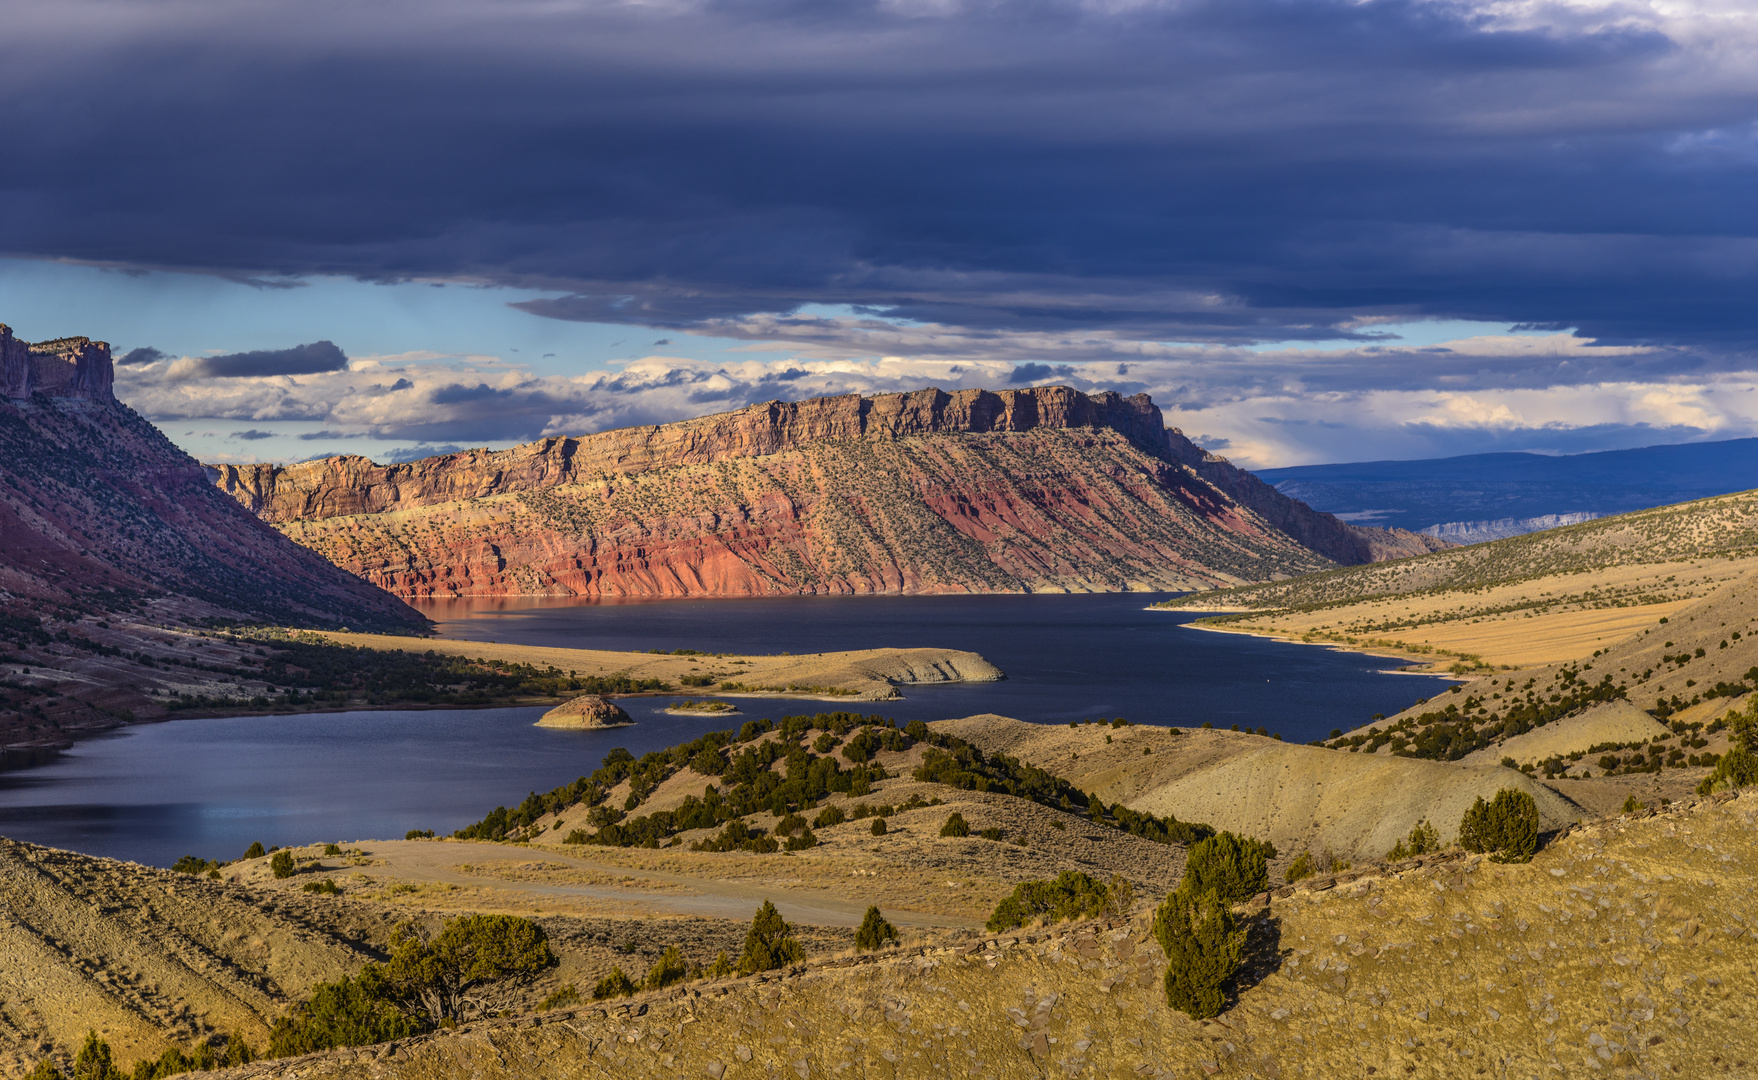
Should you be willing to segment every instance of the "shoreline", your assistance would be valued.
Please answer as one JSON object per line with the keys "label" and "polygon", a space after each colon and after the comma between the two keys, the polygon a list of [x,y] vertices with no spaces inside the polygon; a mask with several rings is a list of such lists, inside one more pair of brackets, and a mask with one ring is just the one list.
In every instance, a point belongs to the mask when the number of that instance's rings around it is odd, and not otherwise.
{"label": "shoreline", "polygon": [[1271,639],[1285,643],[1323,647],[1331,651],[1405,661],[1410,667],[1383,672],[1387,674],[1420,676],[1446,679],[1461,683],[1470,682],[1469,678],[1445,670],[1410,670],[1417,664],[1432,664],[1437,661],[1419,659],[1406,655],[1377,648],[1330,641],[1310,641],[1273,631],[1198,625],[1193,622],[1185,624],[1180,628]]}

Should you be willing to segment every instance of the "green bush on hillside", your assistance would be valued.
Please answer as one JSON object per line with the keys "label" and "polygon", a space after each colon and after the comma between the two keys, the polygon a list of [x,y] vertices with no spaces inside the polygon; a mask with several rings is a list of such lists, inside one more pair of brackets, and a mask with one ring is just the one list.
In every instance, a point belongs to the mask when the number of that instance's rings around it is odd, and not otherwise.
{"label": "green bush on hillside", "polygon": [[688,968],[677,945],[670,945],[649,971],[643,983],[645,989],[661,989],[687,978]]}
{"label": "green bush on hillside", "polygon": [[1441,846],[1437,829],[1424,818],[1413,827],[1407,839],[1401,840],[1385,855],[1386,861],[1399,861],[1439,851]]}
{"label": "green bush on hillside", "polygon": [[861,951],[870,951],[880,949],[888,943],[898,943],[899,935],[895,927],[883,917],[878,906],[870,906],[856,935],[856,950]]}
{"label": "green bush on hillside", "polygon": [[1013,929],[1040,918],[1049,923],[1070,919],[1096,916],[1106,910],[1111,900],[1109,888],[1081,871],[1063,871],[1055,880],[1039,880],[1020,883],[1011,895],[1003,899],[994,910],[986,925],[991,932]]}
{"label": "green bush on hillside", "polygon": [[1272,844],[1223,831],[1190,847],[1187,852],[1184,877],[1178,890],[1192,897],[1214,892],[1222,903],[1230,904],[1244,900],[1268,887],[1267,861],[1277,855]]}
{"label": "green bush on hillside", "polygon": [[1504,787],[1488,804],[1480,795],[1462,818],[1458,841],[1467,851],[1490,854],[1493,861],[1504,863],[1528,863],[1536,852],[1539,818],[1536,803],[1530,793]]}
{"label": "green bush on hillside", "polygon": [[1758,699],[1744,713],[1731,712],[1723,718],[1724,726],[1731,729],[1729,749],[1720,756],[1712,773],[1703,779],[1696,790],[1700,794],[1707,795],[1748,786],[1758,783],[1758,753],[1754,753],[1754,742],[1758,740]]}
{"label": "green bush on hillside", "polygon": [[804,949],[793,936],[793,927],[784,921],[772,902],[765,900],[754,916],[738,967],[738,974],[745,975],[771,970],[802,961],[804,957]]}
{"label": "green bush on hillside", "polygon": [[368,1045],[417,1034],[422,1028],[417,1019],[399,1007],[398,996],[386,980],[381,966],[369,965],[356,977],[345,976],[336,982],[317,984],[310,998],[289,1015],[277,1020],[270,1033],[269,1055],[273,1057],[294,1056],[344,1046]]}
{"label": "green bush on hillside", "polygon": [[632,996],[636,991],[636,986],[624,971],[619,967],[615,967],[609,974],[599,980],[592,992],[593,1000],[603,1000],[611,997],[624,996]]}
{"label": "green bush on hillside", "polygon": [[289,850],[282,850],[275,853],[270,862],[271,869],[275,878],[282,879],[292,876],[295,871],[295,865],[293,857]]}
{"label": "green bush on hillside", "polygon": [[943,837],[969,837],[971,830],[961,813],[953,812],[947,819],[940,830],[939,835]]}
{"label": "green bush on hillside", "polygon": [[1211,891],[1193,895],[1180,888],[1169,895],[1156,912],[1152,929],[1168,960],[1164,986],[1168,1004],[1197,1020],[1218,1016],[1226,1004],[1226,987],[1238,967],[1243,951],[1247,931],[1237,926],[1228,904]]}

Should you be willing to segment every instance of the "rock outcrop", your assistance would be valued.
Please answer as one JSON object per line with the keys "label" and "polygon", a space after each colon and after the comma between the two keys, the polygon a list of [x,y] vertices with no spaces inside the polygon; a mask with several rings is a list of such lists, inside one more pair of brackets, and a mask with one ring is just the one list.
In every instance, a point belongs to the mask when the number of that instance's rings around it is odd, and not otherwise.
{"label": "rock outcrop", "polygon": [[28,399],[37,392],[57,397],[107,402],[113,400],[113,366],[109,344],[82,337],[71,337],[33,344],[17,340],[9,326],[0,323],[0,397],[11,399]]}
{"label": "rock outcrop", "polygon": [[534,724],[541,727],[584,730],[611,728],[633,725],[635,721],[621,707],[601,696],[593,694],[582,694],[548,711]]}
{"label": "rock outcrop", "polygon": [[1288,498],[1167,429],[1151,399],[1052,387],[1001,392],[928,390],[866,398],[855,395],[765,404],[689,421],[541,441],[503,451],[474,450],[390,466],[351,456],[289,466],[219,466],[217,485],[266,521],[350,571],[401,596],[537,595],[630,596],[1151,590],[1195,588],[1288,576],[1332,565],[1430,550],[1430,538],[1357,530]]}

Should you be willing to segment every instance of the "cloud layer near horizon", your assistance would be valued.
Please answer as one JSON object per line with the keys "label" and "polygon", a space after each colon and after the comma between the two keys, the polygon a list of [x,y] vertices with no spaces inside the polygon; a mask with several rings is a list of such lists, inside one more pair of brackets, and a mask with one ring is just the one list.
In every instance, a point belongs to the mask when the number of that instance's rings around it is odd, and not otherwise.
{"label": "cloud layer near horizon", "polygon": [[[1065,362],[1020,364],[990,356],[799,359],[755,357],[729,365],[656,355],[580,376],[539,375],[491,357],[439,357],[425,354],[357,358],[344,370],[295,377],[286,375],[199,380],[178,374],[185,358],[119,369],[118,395],[159,421],[223,419],[251,425],[195,450],[209,461],[284,460],[347,452],[398,460],[470,445],[495,445],[687,418],[772,399],[797,399],[830,394],[1047,385],[1151,394],[1172,423],[1206,446],[1253,467],[1371,458],[1422,458],[1502,448],[1570,452],[1758,434],[1758,380],[1747,372],[1704,370],[1687,379],[1664,372],[1669,354],[1629,347],[1597,347],[1565,334],[1482,338],[1444,348],[1379,346],[1343,352],[1144,349],[1126,342],[1102,358],[1068,355]],[[1475,373],[1444,388],[1417,386],[1393,373],[1430,360]],[[1518,371],[1576,366],[1587,378],[1571,386],[1536,378],[1528,387],[1495,375],[1498,362]],[[1376,382],[1340,376],[1359,367],[1387,373]]]}
{"label": "cloud layer near horizon", "polygon": [[565,295],[523,305],[549,317],[696,329],[832,304],[977,334],[1094,331],[1140,340],[1231,344],[1352,335],[1365,315],[1429,315],[1575,326],[1604,343],[1655,343],[1720,354],[1750,349],[1758,219],[1758,23],[1748,5],[1719,0],[1664,5],[1620,0],[1034,0],[1030,2],[746,0],[629,3],[439,0],[362,5],[331,0],[16,0],[0,48],[0,141],[32,166],[10,171],[0,210],[0,251],[220,273],[273,286],[313,272],[386,279],[431,276],[550,288]]}

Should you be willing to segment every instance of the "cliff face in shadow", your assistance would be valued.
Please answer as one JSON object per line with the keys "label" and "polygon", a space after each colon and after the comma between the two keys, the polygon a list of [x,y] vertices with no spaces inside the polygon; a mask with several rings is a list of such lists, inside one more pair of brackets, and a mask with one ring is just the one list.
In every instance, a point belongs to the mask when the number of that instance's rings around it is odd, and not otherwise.
{"label": "cliff face in shadow", "polygon": [[296,623],[421,628],[422,618],[395,598],[342,573],[276,533],[214,488],[208,471],[111,394],[112,364],[108,344],[76,337],[30,346],[0,324],[0,586],[7,598],[38,610],[110,611],[121,596],[170,602],[180,614],[221,615]]}
{"label": "cliff face in shadow", "polygon": [[[268,523],[342,567],[401,596],[535,595],[636,596],[1150,590],[1195,588],[1280,577],[1383,555],[1355,529],[1287,498],[1165,428],[1161,413],[1146,395],[1088,394],[1055,387],[1001,392],[928,390],[867,398],[856,395],[764,404],[696,420],[536,442],[504,451],[474,450],[393,466],[347,456],[293,466],[218,466],[218,486]],[[1406,555],[1429,550],[1423,538],[1383,533],[1379,547]]]}

